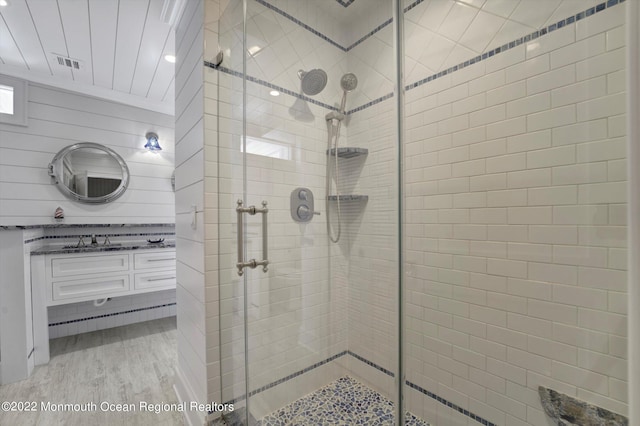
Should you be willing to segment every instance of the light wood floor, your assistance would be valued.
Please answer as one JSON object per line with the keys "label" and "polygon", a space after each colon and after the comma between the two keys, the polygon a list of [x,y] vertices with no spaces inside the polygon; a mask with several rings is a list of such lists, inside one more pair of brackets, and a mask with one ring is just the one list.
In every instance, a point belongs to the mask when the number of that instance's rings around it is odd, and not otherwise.
{"label": "light wood floor", "polygon": [[[184,421],[181,412],[142,412],[138,409],[140,400],[151,404],[166,403],[178,403],[173,389],[174,377],[174,367],[177,363],[176,342],[176,317],[172,317],[51,340],[51,359],[48,365],[36,367],[31,377],[21,382],[0,386],[0,401],[37,401],[38,412],[0,412],[0,425],[62,425],[66,426],[85,425],[183,425]],[[98,407],[95,412],[40,412],[40,402],[86,404],[94,401]],[[104,401],[114,403],[135,404],[137,411],[129,413],[102,412],[99,405]]]}

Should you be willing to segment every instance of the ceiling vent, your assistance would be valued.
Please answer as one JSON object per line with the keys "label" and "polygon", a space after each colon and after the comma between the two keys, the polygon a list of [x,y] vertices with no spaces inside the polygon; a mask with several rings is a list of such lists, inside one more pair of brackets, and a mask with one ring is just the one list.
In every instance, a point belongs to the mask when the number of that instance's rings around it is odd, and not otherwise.
{"label": "ceiling vent", "polygon": [[68,57],[63,56],[55,54],[53,54],[54,60],[58,65],[75,71],[80,71],[84,69],[84,65],[82,61]]}
{"label": "ceiling vent", "polygon": [[162,8],[160,17],[160,21],[173,27],[175,26],[183,12],[186,4],[186,0],[165,0]]}

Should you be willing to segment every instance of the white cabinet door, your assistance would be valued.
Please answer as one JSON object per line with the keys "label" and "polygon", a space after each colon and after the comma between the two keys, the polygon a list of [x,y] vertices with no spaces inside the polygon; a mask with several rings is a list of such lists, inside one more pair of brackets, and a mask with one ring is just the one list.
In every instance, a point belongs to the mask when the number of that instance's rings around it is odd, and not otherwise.
{"label": "white cabinet door", "polygon": [[141,269],[175,268],[176,262],[176,256],[175,251],[166,251],[162,252],[142,253],[134,253],[134,267],[136,270]]}
{"label": "white cabinet door", "polygon": [[129,270],[129,254],[114,254],[112,255],[86,255],[70,257],[55,257],[51,259],[51,276],[55,278],[79,275],[103,273],[125,272]]}
{"label": "white cabinet door", "polygon": [[101,276],[76,280],[54,281],[52,284],[52,296],[54,301],[79,299],[86,300],[92,297],[101,298],[109,295],[128,292],[130,287],[129,280],[129,275],[122,275],[118,276]]}
{"label": "white cabinet door", "polygon": [[175,288],[176,282],[176,270],[170,270],[168,271],[143,273],[139,274],[135,274],[134,289],[137,290],[158,289],[171,288]]}

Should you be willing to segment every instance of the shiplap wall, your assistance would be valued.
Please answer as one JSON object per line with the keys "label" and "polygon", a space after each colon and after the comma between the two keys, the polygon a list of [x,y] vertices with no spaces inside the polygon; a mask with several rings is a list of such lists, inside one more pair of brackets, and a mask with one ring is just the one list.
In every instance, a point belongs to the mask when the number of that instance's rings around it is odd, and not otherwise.
{"label": "shiplap wall", "polygon": [[[0,225],[25,225],[54,223],[54,211],[59,205],[65,210],[66,224],[93,223],[171,223],[175,220],[173,193],[170,180],[174,167],[174,139],[173,118],[167,115],[32,83],[29,87],[28,102],[28,127],[0,124]],[[129,187],[123,196],[109,204],[95,205],[80,204],[65,197],[53,183],[47,172],[47,167],[57,152],[66,146],[83,142],[92,142],[104,145],[114,150],[126,161],[131,175]],[[144,150],[145,134],[150,131],[158,133],[163,150],[157,154]]]}
{"label": "shiplap wall", "polygon": [[[204,5],[203,0],[193,0],[188,2],[185,10],[176,28],[176,78],[175,82],[176,104],[175,126],[176,132],[176,226],[177,256],[177,288],[178,364],[176,368],[176,387],[180,398],[184,401],[220,401],[218,393],[210,397],[208,384],[207,353],[208,342],[206,317],[207,307],[205,300],[205,262],[204,240],[205,230],[203,209],[204,199],[204,89],[203,63],[204,45],[203,35]],[[205,413],[192,411],[185,414],[191,424],[204,424]],[[192,205],[197,209],[196,226],[192,228]]]}

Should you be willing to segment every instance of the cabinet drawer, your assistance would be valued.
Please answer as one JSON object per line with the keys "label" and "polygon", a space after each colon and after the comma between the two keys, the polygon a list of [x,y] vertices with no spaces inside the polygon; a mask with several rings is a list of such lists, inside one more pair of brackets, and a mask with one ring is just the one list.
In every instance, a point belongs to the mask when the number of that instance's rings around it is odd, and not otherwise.
{"label": "cabinet drawer", "polygon": [[135,290],[141,290],[163,288],[175,288],[176,284],[176,270],[171,270],[169,271],[144,273],[140,274],[135,274],[134,287]]}
{"label": "cabinet drawer", "polygon": [[142,253],[138,253],[134,254],[134,267],[136,270],[141,269],[166,268],[175,268],[176,262],[176,256],[175,251],[162,251],[164,252]]}
{"label": "cabinet drawer", "polygon": [[117,254],[113,255],[88,256],[76,257],[55,258],[51,259],[51,271],[52,277],[59,277],[99,273],[122,272],[129,270],[129,258],[128,254]]}
{"label": "cabinet drawer", "polygon": [[75,299],[91,297],[100,298],[116,293],[120,293],[128,291],[130,287],[129,279],[129,275],[120,275],[122,276],[103,277],[87,278],[78,280],[56,281],[52,282],[53,300],[56,301],[70,299]]}

